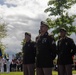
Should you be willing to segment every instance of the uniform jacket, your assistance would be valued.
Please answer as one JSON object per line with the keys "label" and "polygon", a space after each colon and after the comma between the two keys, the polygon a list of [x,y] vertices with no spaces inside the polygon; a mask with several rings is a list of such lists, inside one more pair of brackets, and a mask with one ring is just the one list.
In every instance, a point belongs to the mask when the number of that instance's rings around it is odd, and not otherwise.
{"label": "uniform jacket", "polygon": [[39,39],[37,41],[37,47],[36,45],[37,51],[37,63],[36,61],[37,67],[45,67],[43,68],[48,67],[52,67],[53,65],[53,59],[55,58],[56,54],[55,55],[56,46],[54,38],[51,38],[51,36],[49,36],[47,32],[42,36],[39,36]]}
{"label": "uniform jacket", "polygon": [[35,42],[31,41],[28,42],[27,41],[23,47],[23,64],[31,64],[35,63],[35,59],[36,51]]}
{"label": "uniform jacket", "polygon": [[74,63],[73,62],[72,57],[76,52],[76,47],[73,41],[74,40],[68,37],[63,38],[65,39],[59,39],[57,44],[57,48],[58,60],[58,64],[65,65]]}

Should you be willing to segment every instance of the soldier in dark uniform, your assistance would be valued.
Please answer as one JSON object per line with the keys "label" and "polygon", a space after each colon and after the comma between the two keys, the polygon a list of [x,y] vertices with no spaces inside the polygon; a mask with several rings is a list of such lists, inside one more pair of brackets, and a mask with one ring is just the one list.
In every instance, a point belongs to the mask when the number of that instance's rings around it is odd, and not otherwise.
{"label": "soldier in dark uniform", "polygon": [[31,34],[26,32],[25,35],[25,40],[26,42],[23,47],[23,67],[24,75],[35,75],[35,70],[34,72],[35,67],[34,63],[35,65],[35,54],[36,56],[35,52],[36,54],[35,42],[31,41]]}
{"label": "soldier in dark uniform", "polygon": [[55,52],[56,48],[56,44],[55,43],[54,38],[50,37],[50,35],[48,33],[48,28],[49,28],[47,24],[46,23],[42,21],[40,27],[40,34],[37,39],[37,40],[36,44],[37,42],[36,46],[37,50],[37,54],[36,57],[37,55],[36,68],[36,72],[37,74],[35,75],[52,75],[52,73],[53,61],[56,55]]}
{"label": "soldier in dark uniform", "polygon": [[64,74],[68,75],[72,75],[72,66],[73,62],[72,57],[76,52],[76,47],[74,42],[72,41],[74,40],[66,36],[67,33],[65,29],[63,28],[61,28],[60,31],[60,35],[57,45],[57,49],[58,59],[58,63],[57,61],[58,65],[58,74],[61,75],[66,75]]}

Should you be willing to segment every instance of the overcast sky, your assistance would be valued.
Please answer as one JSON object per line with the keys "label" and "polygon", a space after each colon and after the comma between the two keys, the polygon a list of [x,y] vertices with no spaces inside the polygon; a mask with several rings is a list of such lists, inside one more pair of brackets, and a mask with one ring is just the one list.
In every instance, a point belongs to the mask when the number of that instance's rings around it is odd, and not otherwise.
{"label": "overcast sky", "polygon": [[[40,26],[40,22],[41,20],[45,20],[47,17],[47,13],[44,13],[44,11],[47,7],[47,2],[50,0],[0,0],[0,17],[4,18],[3,19],[3,22],[4,20],[7,24],[7,28],[8,32],[7,31],[8,36],[4,39],[2,40],[3,42],[6,46],[6,53],[10,53],[11,54],[21,51],[22,45],[21,47],[21,42],[24,37],[24,32],[27,32],[25,31],[32,33],[32,39],[33,41],[38,34],[39,26]],[[76,5],[75,5],[68,11],[70,11],[69,13],[70,15],[75,14],[76,14]],[[76,39],[74,35],[72,35],[72,36],[74,40],[75,42],[76,40]]]}

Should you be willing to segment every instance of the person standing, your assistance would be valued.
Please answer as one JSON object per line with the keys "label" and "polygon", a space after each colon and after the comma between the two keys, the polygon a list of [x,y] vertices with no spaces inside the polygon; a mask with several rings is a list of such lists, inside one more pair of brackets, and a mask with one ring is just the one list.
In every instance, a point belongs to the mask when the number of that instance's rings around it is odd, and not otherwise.
{"label": "person standing", "polygon": [[5,72],[4,71],[4,65],[6,62],[6,60],[2,57],[4,56],[0,56],[0,63],[1,67],[0,65],[1,69],[1,73]]}
{"label": "person standing", "polygon": [[37,53],[35,54],[37,54],[36,57],[36,75],[52,75],[52,73],[53,61],[56,55],[55,50],[56,52],[56,46],[54,38],[53,38],[48,34],[48,30],[49,28],[47,24],[45,22],[41,21],[40,30],[40,34],[37,39],[36,44]]}
{"label": "person standing", "polygon": [[58,66],[58,75],[66,75],[64,74],[68,75],[72,75],[72,66],[73,62],[72,57],[76,52],[76,47],[74,42],[73,39],[66,36],[67,32],[65,28],[61,28],[59,32],[60,32],[60,34],[57,44],[57,50],[58,58],[57,62]]}
{"label": "person standing", "polygon": [[26,42],[23,47],[23,69],[24,75],[35,75],[35,69],[34,71],[35,67],[35,52],[36,54],[35,41],[34,43],[31,39],[31,34],[27,32],[25,32],[25,40]]}
{"label": "person standing", "polygon": [[9,73],[10,71],[10,62],[8,57],[6,60],[6,72]]}

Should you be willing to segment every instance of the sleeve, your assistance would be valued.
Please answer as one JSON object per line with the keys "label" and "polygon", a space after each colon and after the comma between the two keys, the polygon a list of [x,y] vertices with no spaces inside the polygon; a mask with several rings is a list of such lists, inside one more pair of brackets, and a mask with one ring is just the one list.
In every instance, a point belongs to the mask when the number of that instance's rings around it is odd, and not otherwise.
{"label": "sleeve", "polygon": [[57,42],[56,54],[58,55],[59,53],[59,39]]}
{"label": "sleeve", "polygon": [[24,54],[24,44],[22,47],[22,51]]}
{"label": "sleeve", "polygon": [[36,42],[33,42],[33,44],[34,56],[36,56]]}
{"label": "sleeve", "polygon": [[56,56],[56,43],[54,38],[50,38],[51,42],[50,40],[51,50],[52,59],[54,60]]}
{"label": "sleeve", "polygon": [[76,46],[72,38],[70,41],[71,53],[72,57],[76,52]]}
{"label": "sleeve", "polygon": [[25,43],[22,47],[22,52],[24,56],[25,53]]}
{"label": "sleeve", "polygon": [[54,39],[53,38],[52,45],[52,49],[53,55],[53,59],[55,59],[56,55],[56,44]]}

